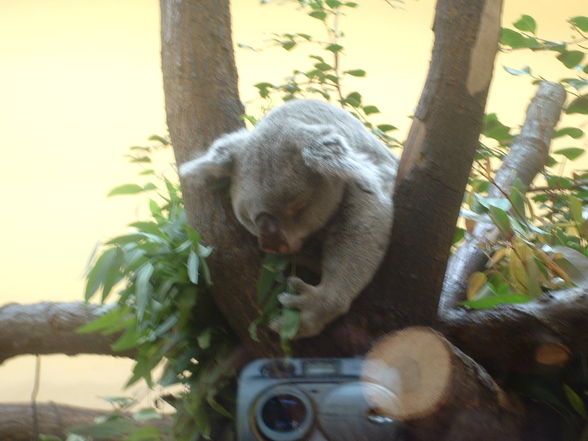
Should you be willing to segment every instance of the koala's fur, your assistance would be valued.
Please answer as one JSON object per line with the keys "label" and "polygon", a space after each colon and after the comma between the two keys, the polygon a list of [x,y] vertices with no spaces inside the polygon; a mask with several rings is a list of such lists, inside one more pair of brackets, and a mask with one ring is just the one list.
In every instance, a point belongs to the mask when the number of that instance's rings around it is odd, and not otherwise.
{"label": "koala's fur", "polygon": [[313,286],[293,276],[288,282],[299,295],[281,293],[278,300],[285,306],[299,309],[301,313],[300,337],[316,335],[331,321],[347,312],[353,300],[371,280],[387,248],[393,215],[392,196],[398,161],[395,156],[364,127],[362,123],[346,111],[326,103],[312,100],[299,100],[289,102],[273,110],[250,132],[244,129],[223,136],[216,140],[205,154],[180,166],[180,174],[193,180],[195,185],[201,185],[210,177],[230,177],[232,205],[237,219],[248,231],[257,237],[261,250],[282,254],[290,254],[299,251],[308,235],[324,229],[320,284]]}

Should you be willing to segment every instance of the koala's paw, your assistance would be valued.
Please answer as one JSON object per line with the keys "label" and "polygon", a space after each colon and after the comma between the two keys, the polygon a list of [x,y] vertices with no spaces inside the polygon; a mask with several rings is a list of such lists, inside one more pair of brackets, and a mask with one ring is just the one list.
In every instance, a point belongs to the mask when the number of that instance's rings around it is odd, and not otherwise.
{"label": "koala's paw", "polygon": [[[289,286],[299,294],[285,293],[281,293],[278,297],[281,304],[285,307],[300,310],[300,328],[295,338],[311,337],[319,334],[329,322],[342,313],[341,309],[336,306],[338,302],[333,302],[333,299],[329,298],[329,293],[324,291],[321,287],[309,285],[297,277],[289,277],[288,282]],[[280,319],[276,319],[269,326],[278,333],[281,326]]]}

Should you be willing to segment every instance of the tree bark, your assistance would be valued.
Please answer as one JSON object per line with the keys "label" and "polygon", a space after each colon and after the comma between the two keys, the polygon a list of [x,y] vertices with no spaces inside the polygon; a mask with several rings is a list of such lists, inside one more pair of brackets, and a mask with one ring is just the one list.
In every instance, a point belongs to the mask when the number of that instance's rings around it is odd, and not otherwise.
{"label": "tree bark", "polygon": [[0,307],[0,363],[11,357],[26,354],[52,354],[57,353],[69,355],[86,354],[98,354],[130,357],[134,356],[134,351],[117,352],[113,351],[111,346],[119,335],[112,335],[106,336],[99,333],[80,334],[76,332],[78,328],[88,323],[101,315],[109,307],[89,304],[83,302],[61,303],[43,302],[30,305],[8,304]]}
{"label": "tree bark", "polygon": [[[4,441],[27,441],[36,440],[38,434],[53,435],[65,439],[68,433],[68,427],[90,425],[95,423],[96,418],[109,415],[111,411],[105,411],[51,403],[37,403],[34,408],[32,404],[10,403],[0,404],[0,439]],[[160,428],[169,428],[172,424],[172,418],[165,415],[162,419],[152,420],[137,424],[137,426],[152,426]]]}
{"label": "tree bark", "polygon": [[371,337],[362,339],[368,344],[373,338],[393,330],[416,324],[432,324],[436,320],[439,297],[459,210],[481,130],[484,111],[500,30],[501,0],[438,0],[434,25],[435,37],[432,58],[427,79],[402,156],[394,196],[394,220],[388,253],[371,285],[355,303],[347,320],[357,328],[367,330]]}
{"label": "tree bark", "polygon": [[[490,187],[488,197],[500,198],[510,194],[513,185],[518,178],[526,189],[545,165],[549,157],[549,151],[554,128],[559,119],[566,96],[565,89],[559,83],[542,82],[527,110],[526,118],[520,134],[514,141],[495,178],[495,184]],[[469,276],[474,272],[482,269],[488,260],[487,245],[496,242],[501,236],[500,230],[491,222],[478,222],[471,234],[452,257],[449,262],[444,283],[439,310],[442,316],[447,310],[457,307],[458,303],[464,300]]]}
{"label": "tree bark", "polygon": [[380,385],[382,389],[367,398],[378,413],[404,422],[413,441],[499,440],[518,440],[523,422],[523,413],[520,403],[506,394],[479,365],[450,343],[440,334],[429,328],[411,327],[385,337],[369,352],[362,379]]}
{"label": "tree bark", "polygon": [[[161,0],[162,62],[167,122],[177,162],[180,164],[205,151],[215,138],[243,127],[241,116],[245,111],[239,99],[232,41],[229,0]],[[277,339],[268,332],[260,332],[261,344],[252,343],[248,333],[248,325],[258,317],[256,283],[260,266],[260,254],[254,237],[245,231],[235,218],[226,191],[214,189],[212,185],[205,191],[193,188],[181,180],[188,221],[201,235],[204,243],[213,246],[214,250],[208,260],[213,282],[212,293],[218,306],[242,342],[251,342],[257,355],[276,355],[280,353]]]}
{"label": "tree bark", "polygon": [[543,372],[563,366],[570,360],[572,353],[586,353],[588,349],[588,287],[577,287],[570,289],[543,294],[539,299],[525,304],[503,305],[488,310],[470,311],[463,309],[455,309],[444,315],[439,327],[448,338],[462,350],[490,370],[496,372]]}

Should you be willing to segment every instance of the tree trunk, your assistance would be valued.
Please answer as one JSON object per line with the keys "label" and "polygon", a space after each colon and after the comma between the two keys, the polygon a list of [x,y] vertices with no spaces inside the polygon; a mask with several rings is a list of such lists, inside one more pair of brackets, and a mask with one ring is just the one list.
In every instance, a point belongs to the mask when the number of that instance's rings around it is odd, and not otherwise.
{"label": "tree trunk", "polygon": [[[241,128],[244,109],[239,99],[233,50],[229,4],[229,0],[161,0],[162,65],[168,126],[178,165],[205,151],[215,138]],[[234,216],[226,192],[212,187],[205,192],[190,188],[187,182],[181,181],[188,222],[200,233],[205,244],[213,246],[213,252],[208,260],[213,282],[212,293],[218,306],[241,340],[252,344],[247,327],[258,315],[255,286],[260,266],[260,255],[254,237],[245,231]],[[269,332],[260,332],[262,343],[254,346],[258,355],[279,355],[279,345]]]}
{"label": "tree trunk", "polygon": [[471,166],[478,143],[500,30],[500,17],[502,4],[501,0],[438,0],[434,25],[435,41],[428,76],[401,159],[394,197],[394,220],[388,253],[371,285],[356,302],[345,320],[372,337],[361,339],[369,345],[373,338],[393,330],[416,324],[433,324],[436,320],[439,297],[458,215]]}

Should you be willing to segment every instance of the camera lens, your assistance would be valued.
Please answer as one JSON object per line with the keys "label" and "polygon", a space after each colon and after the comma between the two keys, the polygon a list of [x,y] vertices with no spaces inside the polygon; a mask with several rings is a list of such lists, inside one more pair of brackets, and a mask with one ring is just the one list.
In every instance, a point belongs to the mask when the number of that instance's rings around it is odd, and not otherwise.
{"label": "camera lens", "polygon": [[261,410],[261,418],[267,427],[276,432],[288,432],[299,429],[305,421],[307,416],[307,410],[306,406],[301,399],[296,396],[289,394],[280,394],[268,399],[264,404]]}
{"label": "camera lens", "polygon": [[255,406],[255,419],[256,427],[264,439],[274,441],[294,441],[303,439],[312,427],[314,420],[313,406],[310,399],[300,387],[284,384],[269,388],[260,396]]}

